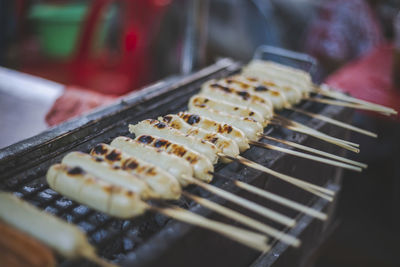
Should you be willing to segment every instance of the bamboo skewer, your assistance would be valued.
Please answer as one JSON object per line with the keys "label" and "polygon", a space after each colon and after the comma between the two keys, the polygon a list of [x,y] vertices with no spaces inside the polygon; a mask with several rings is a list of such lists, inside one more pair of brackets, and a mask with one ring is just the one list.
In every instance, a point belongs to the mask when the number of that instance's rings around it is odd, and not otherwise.
{"label": "bamboo skewer", "polygon": [[[317,190],[314,188],[310,188],[306,186],[302,183],[302,181],[295,178],[292,179],[296,180],[292,182],[288,181],[287,182],[291,183],[291,184],[311,193],[315,195],[325,199],[330,202],[334,201],[333,200],[333,198],[331,194],[327,194]],[[230,178],[221,175],[217,173],[209,172],[211,174],[218,175],[224,178],[228,179]],[[295,183],[298,181],[300,181],[300,184]],[[305,182],[303,183],[307,184],[309,183]],[[334,193],[333,190],[332,192]],[[251,165],[250,167],[252,167]],[[277,178],[279,178],[278,176]],[[312,183],[311,185],[313,185]],[[251,186],[250,184],[249,186]]]}
{"label": "bamboo skewer", "polygon": [[189,177],[183,177],[188,181],[201,187],[206,190],[224,198],[234,203],[252,211],[261,215],[264,217],[268,218],[287,226],[292,227],[296,224],[296,221],[293,219],[281,214],[267,208],[259,205],[246,199],[242,198],[230,193],[223,190],[219,188],[205,183],[193,178]]}
{"label": "bamboo skewer", "polygon": [[203,206],[209,209],[219,213],[225,216],[233,219],[247,226],[257,230],[277,239],[292,246],[297,247],[300,245],[300,240],[284,233],[271,227],[251,218],[240,213],[220,205],[208,200],[191,194],[187,192],[183,192],[182,194]]}
{"label": "bamboo skewer", "polygon": [[375,107],[362,105],[360,104],[346,102],[334,100],[324,99],[312,97],[309,98],[307,98],[307,100],[315,102],[327,104],[332,105],[342,106],[347,107],[364,110],[373,111],[385,114],[386,115],[387,115],[394,114],[386,111],[384,111]]}
{"label": "bamboo skewer", "polygon": [[276,202],[283,205],[292,207],[294,209],[319,219],[321,220],[325,220],[327,219],[327,215],[321,212],[296,202],[269,192],[256,187],[250,186],[247,184],[237,180],[235,180],[234,183],[237,186],[248,191],[258,195]]}
{"label": "bamboo skewer", "polygon": [[336,100],[344,101],[347,102],[360,105],[367,107],[369,107],[379,112],[391,114],[396,114],[398,113],[394,109],[383,106],[352,97],[342,94],[338,92],[327,91],[325,90],[321,90],[315,93],[326,97],[333,98]]}
{"label": "bamboo skewer", "polygon": [[197,226],[203,228],[211,230],[227,237],[238,242],[254,249],[263,252],[267,252],[271,247],[267,244],[268,240],[266,236],[236,227],[215,221],[208,219],[196,214],[181,208],[176,207],[162,208],[154,206],[148,206],[149,210],[160,213],[164,215],[183,222]]}
{"label": "bamboo skewer", "polygon": [[288,181],[293,181],[298,184],[302,184],[307,186],[316,190],[332,196],[335,195],[335,192],[331,190],[318,186],[314,184],[303,181],[280,173],[269,169],[266,167],[249,160],[239,155],[236,159],[240,161],[241,163],[259,170],[264,170],[268,173],[282,179],[286,179]]}
{"label": "bamboo skewer", "polygon": [[[330,196],[332,196],[336,193],[334,191],[321,187],[311,183],[306,182],[290,176],[274,171],[266,167],[254,162],[247,159],[241,156],[233,157],[220,153],[219,152],[219,156],[227,158],[231,160],[237,160],[241,163],[252,168],[256,169],[274,176],[275,177],[285,181],[301,188],[309,192],[317,195],[326,199],[331,200]],[[316,194],[317,191],[320,194]]]}
{"label": "bamboo skewer", "polygon": [[296,131],[305,134],[309,135],[322,140],[336,145],[356,153],[359,153],[359,149],[350,145],[344,143],[340,141],[338,141],[331,137],[327,137],[318,133],[299,127],[298,127],[291,125],[287,125],[283,124],[279,121],[272,120],[271,123],[277,125],[282,126],[290,130]]}
{"label": "bamboo skewer", "polygon": [[362,168],[367,168],[368,166],[369,165],[363,163],[352,160],[342,157],[329,153],[319,150],[309,147],[299,144],[289,141],[273,137],[264,134],[260,135],[264,138],[275,141],[281,143],[300,149],[317,154],[340,161],[344,162],[358,166]]}
{"label": "bamboo skewer", "polygon": [[94,247],[89,242],[86,235],[77,227],[68,223],[61,219],[47,212],[43,211],[18,197],[10,193],[0,191],[0,221],[1,221],[36,240],[57,253],[59,255],[68,259],[77,259],[82,257],[94,262],[101,266],[110,267],[115,265],[102,258],[97,255]]}
{"label": "bamboo skewer", "polygon": [[299,72],[289,68],[286,66],[271,66],[271,63],[270,66],[265,68],[270,68],[275,69],[271,72],[267,71],[264,69],[261,71],[265,77],[263,79],[269,79],[283,81],[286,85],[287,83],[291,84],[298,79],[302,80],[306,84],[310,84],[314,92],[325,96],[359,104],[376,111],[384,113],[388,115],[398,113],[394,109],[373,103],[353,97],[344,94],[338,91],[332,89],[329,85],[325,84],[320,85],[312,84],[309,74],[304,73],[299,75]]}
{"label": "bamboo skewer", "polygon": [[[334,198],[334,196],[335,195],[327,194],[316,189],[311,187],[307,187],[307,183],[308,184],[314,185],[313,184],[305,182],[303,184],[303,181],[296,179],[299,181],[287,181],[287,182],[304,190],[314,195],[322,198],[330,202],[332,202]],[[276,178],[280,178],[282,177],[278,177]],[[299,183],[296,182],[300,181],[299,182]],[[275,174],[270,174],[273,175]],[[333,190],[332,192],[334,193]],[[290,177],[289,175],[288,177]],[[322,186],[321,188],[323,188]]]}
{"label": "bamboo skewer", "polygon": [[315,135],[311,135],[318,138],[318,136],[326,140],[328,140],[326,139],[332,140],[335,142],[342,143],[342,144],[358,149],[354,152],[359,152],[359,144],[354,143],[349,141],[337,138],[329,136],[329,135],[322,133],[311,128],[303,128],[312,132]]}
{"label": "bamboo skewer", "polygon": [[[270,209],[264,208],[268,210],[266,211],[262,210],[259,205],[246,199],[224,190],[209,184],[203,182],[192,177],[188,177],[184,176],[185,177],[181,177],[192,183],[193,179],[197,181],[196,186],[200,183],[204,185],[202,188],[220,197],[235,203],[244,203],[242,204],[238,204],[245,208],[253,211],[258,210],[261,212],[264,212],[264,217],[268,218],[285,225],[292,227],[295,223],[295,221],[286,216],[283,215],[282,219],[280,216],[276,217],[276,215],[282,215],[274,211],[271,214]],[[217,175],[214,172],[213,175]],[[218,190],[212,190],[216,188]],[[221,177],[222,175],[217,174]]]}
{"label": "bamboo skewer", "polygon": [[359,147],[359,144],[345,140],[333,137],[321,132],[307,126],[299,123],[295,121],[291,120],[279,115],[276,115],[278,121],[282,121],[287,124],[292,125],[298,128],[302,128],[306,130],[316,134],[324,137],[329,138],[337,142],[343,143],[354,147]]}
{"label": "bamboo skewer", "polygon": [[[320,132],[301,124],[276,114],[271,114],[273,119],[269,119],[271,120],[273,124],[277,124],[284,127],[317,137],[325,141],[327,141],[335,144],[357,153],[359,152],[359,149],[355,149],[354,147],[359,147],[359,145],[348,141],[339,139]],[[245,82],[236,82],[242,85],[244,85],[248,87],[250,86],[254,86],[255,85],[250,85]],[[268,120],[264,121],[265,122],[269,122],[269,120]],[[261,120],[260,123],[262,123]],[[265,101],[268,102],[270,101]]]}
{"label": "bamboo skewer", "polygon": [[395,114],[397,114],[397,111],[392,108],[377,104],[367,101],[353,97],[347,95],[337,91],[335,91],[328,89],[322,89],[321,87],[328,87],[327,85],[323,85],[321,86],[315,85],[314,88],[315,92],[321,95],[346,101],[351,102],[369,107],[375,108],[379,110],[384,113]]}
{"label": "bamboo skewer", "polygon": [[[258,191],[256,190],[262,190],[260,191],[267,193],[264,195],[257,194],[267,199],[271,200],[295,210],[302,211],[308,209],[312,210],[312,212],[308,213],[309,215],[313,216],[319,219],[325,220],[327,215],[320,212],[312,209],[306,206],[302,205],[290,200],[277,195],[277,194],[272,193],[265,190],[260,189],[257,187],[237,180],[233,178],[224,176],[218,173],[212,173],[213,175],[221,177],[225,179],[231,180],[237,186],[245,190],[254,193]],[[303,206],[303,210],[299,210],[299,206],[298,205]],[[319,214],[316,216],[314,216],[314,214]],[[292,205],[294,202],[296,205]]]}
{"label": "bamboo skewer", "polygon": [[320,157],[315,156],[308,154],[292,150],[285,148],[272,145],[264,143],[254,141],[250,141],[250,145],[251,144],[268,149],[279,151],[285,153],[304,158],[316,161],[330,165],[340,167],[351,170],[360,172],[363,170],[359,167],[358,167],[344,163]]}
{"label": "bamboo skewer", "polygon": [[301,113],[313,118],[317,118],[318,119],[335,125],[340,127],[354,131],[362,134],[376,138],[377,138],[377,134],[351,125],[346,123],[344,123],[334,119],[318,114],[311,113],[304,110],[292,107],[290,108],[286,108],[288,109],[296,112]]}
{"label": "bamboo skewer", "polygon": [[304,129],[299,128],[292,126],[285,126],[283,125],[279,122],[272,121],[271,124],[282,126],[290,130],[294,131],[308,135],[312,136],[316,138],[341,147],[356,153],[359,153],[359,149],[343,143],[339,142],[337,142],[329,138],[326,138],[326,137],[314,134],[311,132]]}

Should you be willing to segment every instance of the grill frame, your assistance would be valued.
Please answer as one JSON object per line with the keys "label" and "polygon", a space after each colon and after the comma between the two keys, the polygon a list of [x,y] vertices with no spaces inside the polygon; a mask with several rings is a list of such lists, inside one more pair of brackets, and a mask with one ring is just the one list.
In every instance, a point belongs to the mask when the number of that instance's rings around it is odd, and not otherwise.
{"label": "grill frame", "polygon": [[[198,90],[200,84],[211,78],[224,77],[240,70],[240,63],[227,59],[223,59],[208,67],[186,77],[163,80],[125,98],[121,99],[118,103],[65,123],[41,134],[0,150],[0,189],[16,192],[22,181],[29,184],[34,191],[17,194],[35,205],[52,212],[48,202],[39,202],[32,196],[40,190],[53,194],[50,190],[43,190],[45,186],[44,175],[51,164],[59,162],[66,153],[73,150],[87,151],[99,142],[109,142],[118,135],[108,134],[118,130],[122,135],[127,133],[126,121],[132,122],[147,118],[156,118],[162,110],[168,110],[168,105],[179,96],[183,98],[177,102],[186,102],[189,97]],[[217,235],[170,219],[156,232],[145,230],[148,236],[128,255],[117,257],[116,260],[127,265],[142,265],[155,266],[161,263],[168,265],[193,264],[191,265],[218,264],[227,264],[234,266],[248,265],[260,256],[258,262],[273,264],[277,264],[277,260],[268,258],[272,254],[262,255]],[[334,206],[284,183],[251,169],[243,167],[236,163],[225,165],[218,165],[217,169],[219,173],[232,177],[238,177],[242,180],[291,198],[327,211],[333,212]],[[88,220],[94,220],[95,228],[87,232],[101,236],[101,230],[106,227],[113,229],[121,236],[127,233],[126,223],[140,226],[150,222],[150,229],[155,221],[165,222],[163,216],[148,214],[132,220],[107,220],[108,216],[103,216],[90,210],[85,213],[85,208],[79,208],[66,198],[58,196],[50,201],[65,203],[65,208],[55,214],[74,223],[80,224]],[[330,177],[322,182],[305,170],[301,170],[298,176],[296,173],[299,159],[273,151],[254,147],[244,153],[244,156],[279,171],[301,177],[308,175],[308,180],[339,189],[341,172],[339,168],[325,166],[315,163],[322,173],[328,173]],[[292,230],[296,236],[301,236],[308,225],[317,223],[321,229],[326,226],[302,214],[294,212],[249,194],[232,186],[229,181],[217,179],[214,184],[222,188],[260,203],[266,203],[270,207],[296,218],[302,223]],[[293,134],[287,131],[271,128],[271,134],[304,144],[317,144],[327,151],[343,154],[343,150],[298,134]],[[342,138],[348,135],[347,131],[329,126],[323,122],[286,112],[286,116],[293,117],[316,129],[322,129]],[[318,110],[320,114],[350,119],[350,111],[343,108],[303,102],[302,107]],[[197,213],[208,217],[231,223],[233,222],[189,201],[178,201],[176,203]],[[233,207],[224,200],[191,186],[189,190],[218,203]],[[280,242],[276,242],[273,247],[274,253],[282,255],[290,250]],[[103,256],[109,257],[105,251],[109,250],[107,240],[103,239],[97,246]],[[85,261],[73,262],[60,259],[61,266],[86,265]],[[129,112],[136,112],[135,119],[127,118],[116,121],[117,117]],[[232,254],[229,261],[218,256],[228,248]],[[187,246],[194,241],[202,242],[207,239],[207,246]],[[206,260],[205,255],[216,255],[218,259]],[[170,108],[171,112],[176,111],[176,106]],[[288,172],[287,164],[293,162]],[[12,180],[21,182],[14,186]],[[198,253],[187,255],[194,250]],[[304,163],[311,164],[309,160]],[[241,209],[246,214],[251,214]],[[79,225],[86,230],[85,226]]]}

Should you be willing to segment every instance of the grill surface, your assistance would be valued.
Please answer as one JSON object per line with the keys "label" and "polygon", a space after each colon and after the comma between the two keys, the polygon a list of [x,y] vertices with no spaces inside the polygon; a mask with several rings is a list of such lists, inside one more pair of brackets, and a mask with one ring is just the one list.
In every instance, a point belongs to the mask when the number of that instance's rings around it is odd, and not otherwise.
{"label": "grill surface", "polygon": [[[301,214],[236,189],[228,180],[217,177],[212,181],[215,185],[260,203],[297,219],[301,223],[291,231],[294,235],[300,236],[303,242],[302,248],[295,250],[290,249],[276,241],[272,252],[262,255],[225,238],[207,231],[171,220],[161,215],[148,213],[132,220],[118,220],[78,204],[49,189],[45,181],[45,175],[49,166],[60,161],[65,154],[74,150],[87,152],[96,144],[102,142],[108,143],[117,136],[122,135],[130,136],[127,125],[145,119],[185,110],[188,99],[199,90],[200,84],[211,78],[224,77],[239,70],[240,65],[235,62],[225,59],[188,77],[171,79],[155,84],[120,101],[119,103],[83,117],[63,124],[40,135],[4,149],[0,151],[0,189],[12,192],[33,204],[68,221],[77,225],[87,233],[90,241],[97,249],[101,256],[119,263],[130,265],[170,265],[178,266],[191,264],[193,266],[215,265],[238,266],[249,265],[259,257],[255,264],[267,265],[278,264],[285,253],[290,256],[290,251],[298,254],[315,243],[318,235],[326,230],[328,223],[323,224]],[[337,188],[339,183],[340,169],[289,156],[273,151],[253,147],[244,153],[245,157],[278,171],[299,177],[317,184]],[[308,205],[314,205],[317,209],[333,210],[334,206],[303,191],[258,172],[235,163],[227,165],[219,165],[215,168],[220,174],[245,181]],[[311,138],[278,128],[266,128],[274,136],[318,147],[326,151],[343,154],[342,150]],[[293,118],[314,128],[323,130],[337,137],[344,138],[347,132],[300,115],[283,112],[286,117]],[[320,104],[303,103],[301,107],[333,117],[350,118],[349,111],[336,107],[327,107]],[[233,224],[232,222],[182,198],[174,203],[204,216]],[[192,186],[189,191],[230,207],[277,227],[274,223],[231,205],[223,200]],[[86,261],[71,262],[60,258],[60,264],[64,266],[88,265]],[[313,229],[311,235],[303,236],[307,229]]]}

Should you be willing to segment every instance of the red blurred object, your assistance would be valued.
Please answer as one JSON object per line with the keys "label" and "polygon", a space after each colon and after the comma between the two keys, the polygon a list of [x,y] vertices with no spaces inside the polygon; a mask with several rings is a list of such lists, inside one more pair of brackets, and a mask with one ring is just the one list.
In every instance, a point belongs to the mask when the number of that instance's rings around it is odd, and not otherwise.
{"label": "red blurred object", "polygon": [[[149,82],[151,71],[151,42],[158,31],[162,17],[170,1],[150,0],[98,0],[89,2],[90,7],[77,43],[76,50],[73,57],[66,62],[46,61],[41,60],[23,65],[22,71],[45,78],[66,84],[72,84],[77,85],[106,94],[114,94],[121,95],[138,88]],[[100,21],[109,6],[115,2],[121,6],[119,20],[121,31],[118,35],[118,52],[112,51],[105,51],[99,56],[93,57],[91,49]]]}
{"label": "red blurred object", "polygon": [[56,100],[48,113],[47,113],[45,118],[46,122],[49,126],[53,126],[58,124],[69,119],[80,115],[93,109],[93,108],[108,104],[115,100],[116,96],[106,95],[86,90],[83,88],[67,86],[64,91],[63,95]]}
{"label": "red blurred object", "polygon": [[[349,63],[327,78],[326,83],[333,87],[348,93],[355,97],[375,103],[393,108],[400,113],[400,88],[394,88],[392,80],[392,69],[394,49],[392,44],[384,44],[374,49],[367,55],[358,60]],[[397,115],[396,119],[400,121],[400,116]],[[387,118],[385,115],[381,117]],[[375,115],[377,113],[370,113]]]}
{"label": "red blurred object", "polygon": [[324,72],[328,73],[336,69],[350,60],[353,60],[367,53],[372,49],[382,43],[384,39],[379,22],[367,0],[329,0],[321,2],[318,6],[318,12],[316,17],[311,23],[306,37],[305,46],[307,53],[317,58],[321,64]]}

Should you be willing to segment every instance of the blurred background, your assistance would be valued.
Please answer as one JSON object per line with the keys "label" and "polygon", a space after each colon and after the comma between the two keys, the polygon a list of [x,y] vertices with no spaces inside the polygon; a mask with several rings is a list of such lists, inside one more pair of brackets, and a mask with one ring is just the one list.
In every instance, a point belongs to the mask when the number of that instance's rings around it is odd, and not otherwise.
{"label": "blurred background", "polygon": [[[214,62],[217,58],[228,57],[245,62],[251,60],[255,49],[261,45],[270,45],[307,53],[317,58],[319,64],[313,76],[316,82],[324,81],[355,96],[400,109],[400,1],[396,0],[159,0],[82,0],[76,1],[0,0],[0,149],[102,105],[112,103],[117,98],[165,77],[184,75]],[[378,140],[353,134],[351,138],[362,146],[362,154],[351,157],[369,164],[369,169],[361,174],[346,173],[338,210],[340,220],[328,241],[314,255],[314,266],[400,266],[399,252],[400,198],[400,136],[399,117],[385,118],[357,111],[352,122],[356,125],[378,133]]]}

